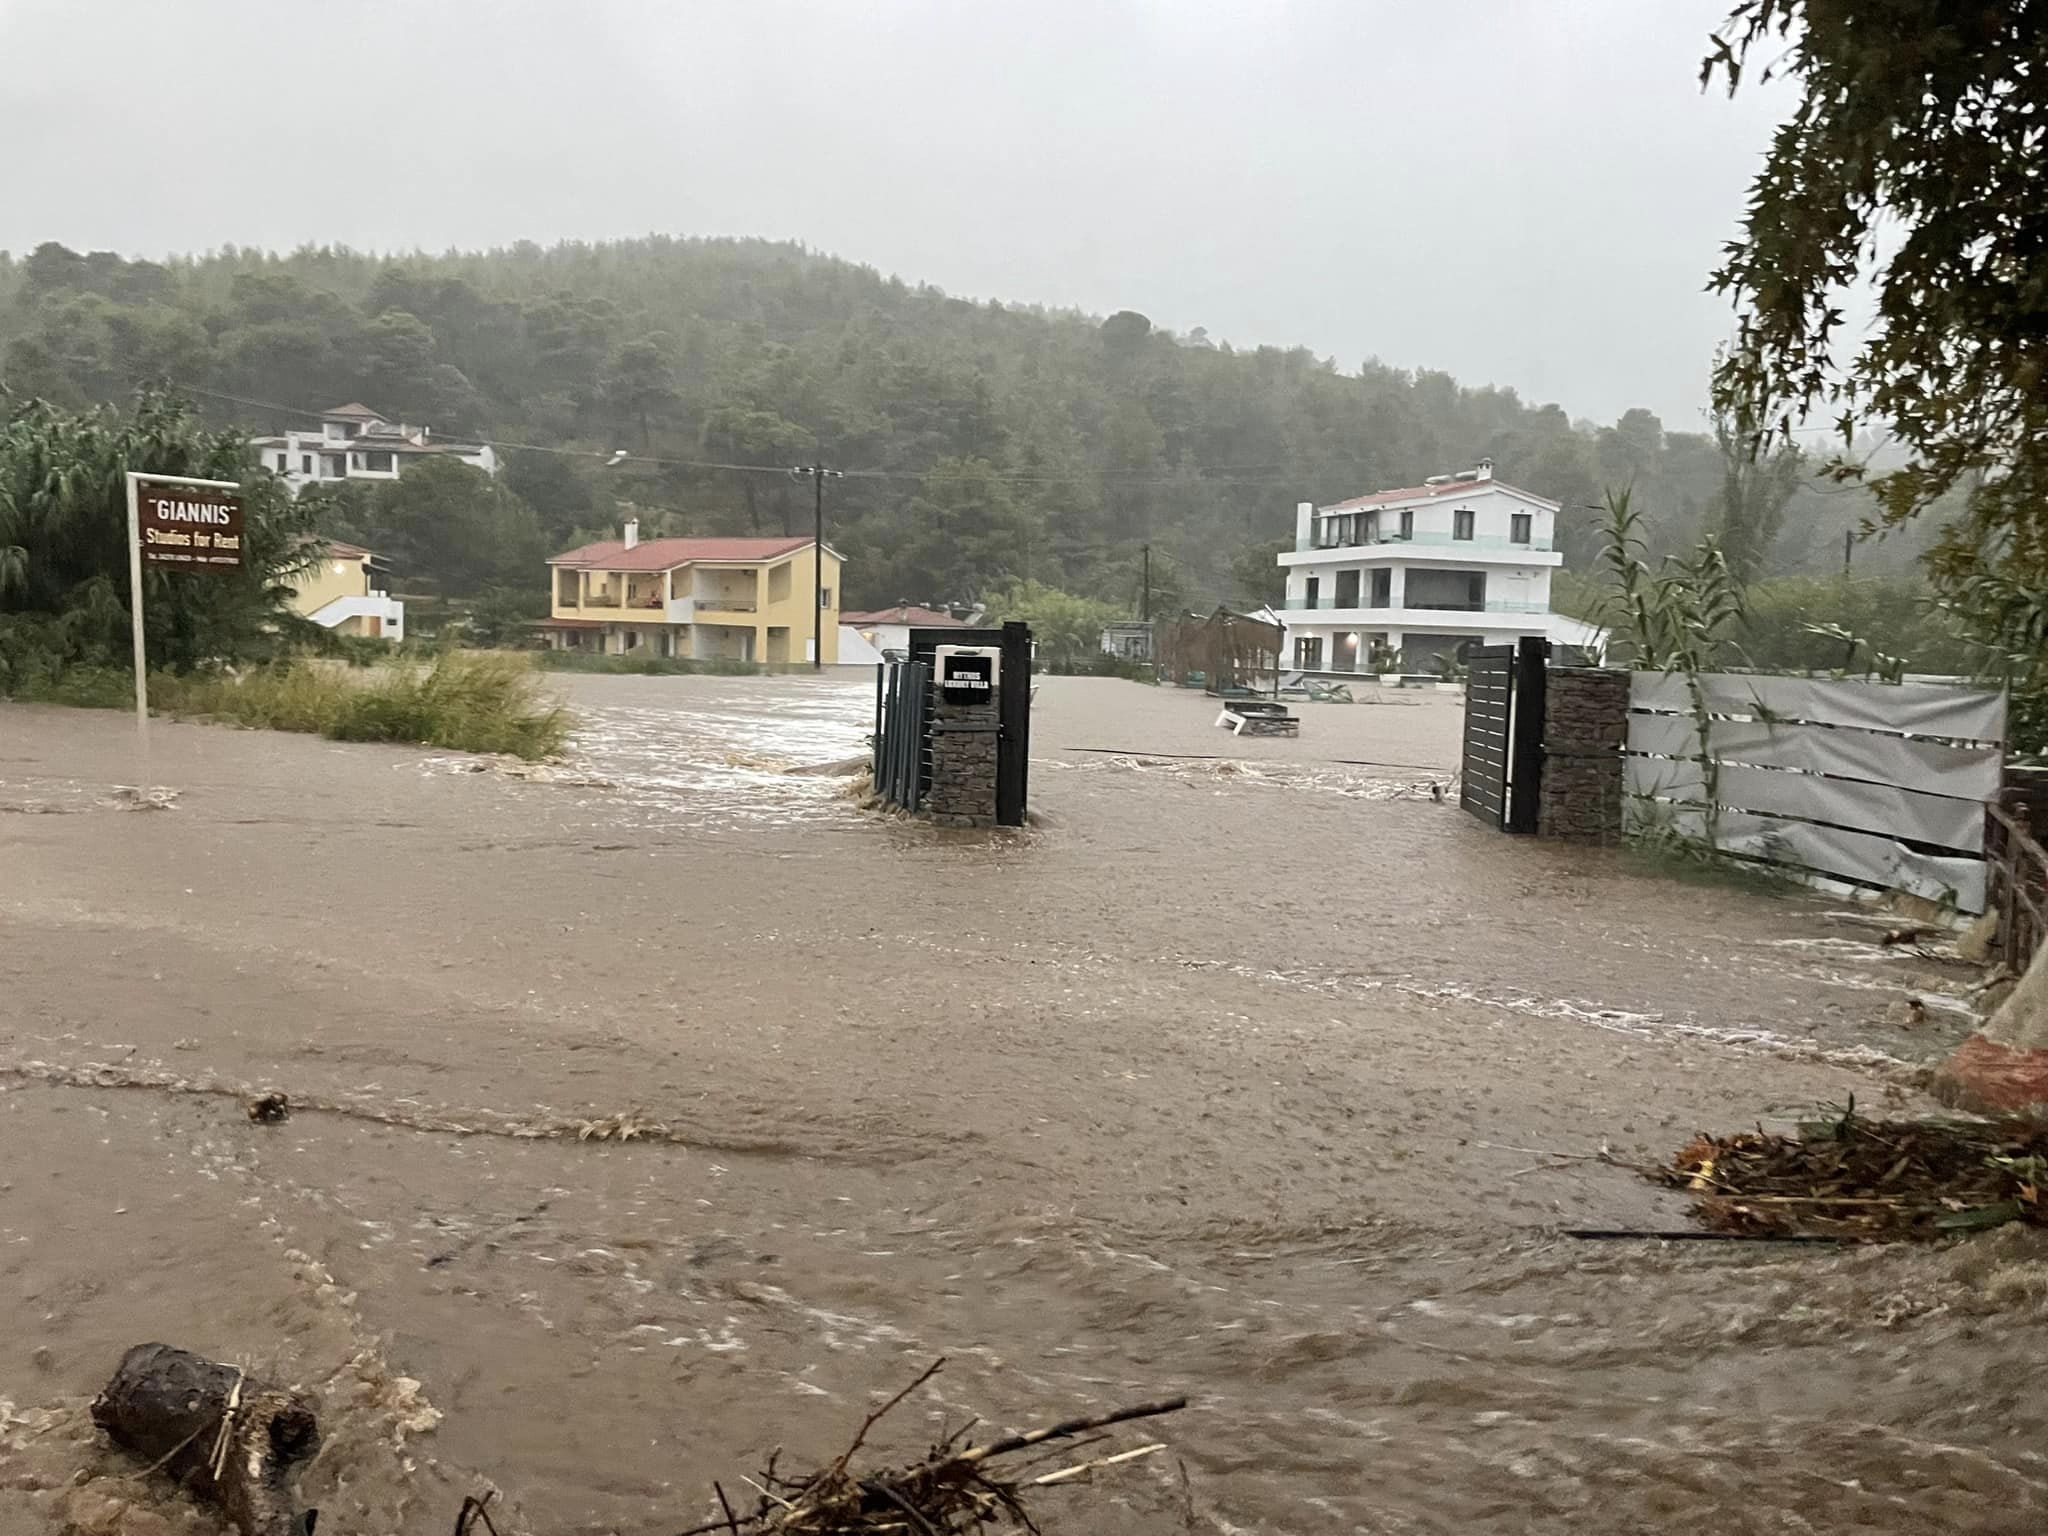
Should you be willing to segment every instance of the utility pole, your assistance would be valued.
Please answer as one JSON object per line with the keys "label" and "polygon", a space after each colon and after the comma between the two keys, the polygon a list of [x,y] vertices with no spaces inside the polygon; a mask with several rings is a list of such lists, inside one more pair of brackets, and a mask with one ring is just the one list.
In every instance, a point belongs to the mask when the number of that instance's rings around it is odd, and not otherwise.
{"label": "utility pole", "polygon": [[1141,620],[1149,623],[1151,590],[1150,581],[1150,546],[1148,542],[1142,546],[1143,566],[1141,612]]}
{"label": "utility pole", "polygon": [[1846,577],[1851,571],[1854,537],[1854,529],[1845,531],[1844,542],[1843,571]]}
{"label": "utility pole", "polygon": [[824,525],[823,490],[825,479],[844,478],[844,472],[827,468],[819,462],[806,466],[794,466],[790,472],[794,479],[810,478],[814,485],[814,604],[812,654],[814,672],[822,669],[822,628],[825,598],[823,557],[824,553],[823,537]]}

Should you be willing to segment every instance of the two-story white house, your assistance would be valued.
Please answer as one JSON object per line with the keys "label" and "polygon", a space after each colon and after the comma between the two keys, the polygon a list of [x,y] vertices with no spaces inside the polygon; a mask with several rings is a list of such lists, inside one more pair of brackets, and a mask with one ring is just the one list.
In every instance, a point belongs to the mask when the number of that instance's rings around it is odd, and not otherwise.
{"label": "two-story white house", "polygon": [[1553,547],[1558,504],[1494,479],[1491,462],[1483,459],[1475,469],[1432,478],[1420,486],[1377,492],[1318,508],[1309,502],[1297,505],[1296,548],[1277,557],[1286,575],[1285,618],[1291,667],[1306,672],[1432,671],[1467,644],[1507,644],[1525,635],[1583,647],[1599,643],[1596,629],[1550,610],[1550,574],[1563,560]]}
{"label": "two-story white house", "polygon": [[430,429],[394,422],[360,403],[352,402],[322,413],[319,431],[295,431],[251,440],[260,464],[284,478],[294,498],[308,485],[344,481],[383,482],[398,479],[407,465],[435,456],[451,457],[495,475],[500,463],[490,445],[433,440]]}

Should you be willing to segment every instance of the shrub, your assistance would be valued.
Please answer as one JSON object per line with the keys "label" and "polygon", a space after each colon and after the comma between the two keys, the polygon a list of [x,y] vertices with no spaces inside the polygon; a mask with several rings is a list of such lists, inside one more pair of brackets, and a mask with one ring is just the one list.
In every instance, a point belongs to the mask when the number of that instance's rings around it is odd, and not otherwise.
{"label": "shrub", "polygon": [[340,741],[407,743],[460,751],[505,753],[536,760],[560,751],[572,724],[564,710],[542,698],[534,668],[522,657],[446,651],[426,666],[399,660],[373,670],[367,678],[339,666],[304,660],[272,665],[241,675],[210,673],[152,679],[152,698],[166,714],[233,721],[255,727],[322,734]]}
{"label": "shrub", "polygon": [[611,655],[572,650],[543,650],[532,654],[544,670],[597,674],[659,676],[707,674],[711,675],[748,676],[791,669],[727,658],[697,659],[633,655]]}

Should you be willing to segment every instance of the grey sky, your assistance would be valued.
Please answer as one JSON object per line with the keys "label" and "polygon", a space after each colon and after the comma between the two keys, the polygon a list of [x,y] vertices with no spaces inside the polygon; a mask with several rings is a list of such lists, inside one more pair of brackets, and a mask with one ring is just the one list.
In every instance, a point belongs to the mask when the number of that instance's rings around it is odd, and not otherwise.
{"label": "grey sky", "polygon": [[22,251],[45,239],[142,255],[234,244],[434,248],[659,232],[783,236],[965,295],[1148,313],[1157,323],[1238,343],[1304,344],[1353,368],[1366,356],[1502,384],[1600,420],[1645,403],[1676,427],[1697,426],[1709,355],[1729,317],[1700,285],[1733,225],[1782,96],[1702,97],[1696,67],[1725,0],[688,0],[367,0],[315,5],[283,0],[0,0],[0,247]]}

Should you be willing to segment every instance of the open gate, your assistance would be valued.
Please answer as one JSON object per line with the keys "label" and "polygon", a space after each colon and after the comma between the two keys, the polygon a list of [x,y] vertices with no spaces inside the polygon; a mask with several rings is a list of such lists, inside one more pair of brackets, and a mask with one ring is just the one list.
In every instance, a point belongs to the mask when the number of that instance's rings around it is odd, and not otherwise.
{"label": "open gate", "polygon": [[1514,645],[1476,647],[1469,652],[1461,775],[1460,806],[1489,824],[1510,832],[1533,833],[1537,828],[1542,755],[1545,675],[1551,642],[1527,636]]}

